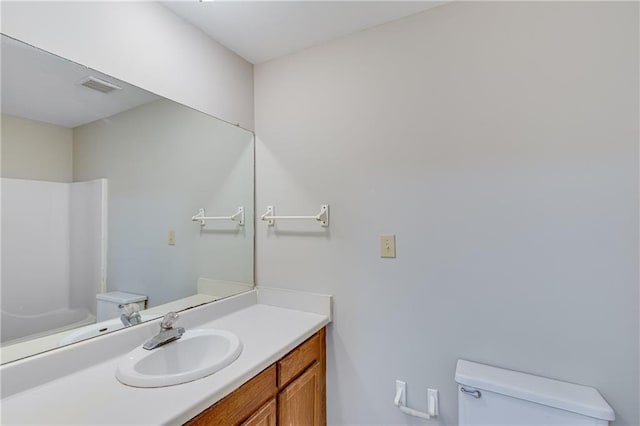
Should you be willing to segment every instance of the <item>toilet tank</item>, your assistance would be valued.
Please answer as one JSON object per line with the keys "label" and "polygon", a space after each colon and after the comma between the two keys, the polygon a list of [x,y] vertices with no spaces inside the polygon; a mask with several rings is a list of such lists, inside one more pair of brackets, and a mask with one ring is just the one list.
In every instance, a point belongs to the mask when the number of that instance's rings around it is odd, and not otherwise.
{"label": "toilet tank", "polygon": [[615,419],[613,410],[596,389],[589,387],[565,382],[458,359],[455,376],[458,387],[458,404],[459,426],[476,426],[480,425],[491,426],[505,425],[550,426],[562,425],[583,426],[605,426]]}

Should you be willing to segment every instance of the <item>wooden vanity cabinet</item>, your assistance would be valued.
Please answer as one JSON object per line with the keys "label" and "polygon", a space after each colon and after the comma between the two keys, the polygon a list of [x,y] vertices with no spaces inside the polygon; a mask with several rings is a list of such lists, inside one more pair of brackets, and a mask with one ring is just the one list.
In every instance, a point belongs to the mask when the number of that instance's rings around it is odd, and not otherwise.
{"label": "wooden vanity cabinet", "polygon": [[226,397],[211,406],[186,423],[187,425],[210,426],[326,426],[326,363],[325,328],[318,332],[273,364]]}
{"label": "wooden vanity cabinet", "polygon": [[246,420],[255,412],[259,411],[264,404],[275,397],[278,390],[276,384],[276,365],[271,365],[249,381],[224,398],[202,412],[188,422],[187,425],[202,426],[234,426],[239,425]]}

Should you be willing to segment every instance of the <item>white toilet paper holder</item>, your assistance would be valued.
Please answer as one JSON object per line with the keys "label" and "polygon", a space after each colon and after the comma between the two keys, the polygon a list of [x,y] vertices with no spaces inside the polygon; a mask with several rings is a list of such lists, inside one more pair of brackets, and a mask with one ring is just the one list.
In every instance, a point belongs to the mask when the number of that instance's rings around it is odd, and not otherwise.
{"label": "white toilet paper holder", "polygon": [[394,403],[402,412],[408,415],[425,419],[430,419],[439,415],[439,411],[438,390],[429,388],[427,391],[427,412],[423,412],[410,408],[406,406],[406,383],[396,379],[396,391]]}

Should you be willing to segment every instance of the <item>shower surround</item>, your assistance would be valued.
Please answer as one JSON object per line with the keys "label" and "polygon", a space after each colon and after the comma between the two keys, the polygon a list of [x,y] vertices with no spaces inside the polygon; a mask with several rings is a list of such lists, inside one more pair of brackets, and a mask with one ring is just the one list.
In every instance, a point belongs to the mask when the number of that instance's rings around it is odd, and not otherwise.
{"label": "shower surround", "polygon": [[96,306],[95,293],[103,292],[106,280],[106,233],[107,179],[69,183],[6,178],[2,178],[2,295],[1,308],[2,312],[1,335],[3,345],[20,342],[26,338],[37,337],[95,322]]}

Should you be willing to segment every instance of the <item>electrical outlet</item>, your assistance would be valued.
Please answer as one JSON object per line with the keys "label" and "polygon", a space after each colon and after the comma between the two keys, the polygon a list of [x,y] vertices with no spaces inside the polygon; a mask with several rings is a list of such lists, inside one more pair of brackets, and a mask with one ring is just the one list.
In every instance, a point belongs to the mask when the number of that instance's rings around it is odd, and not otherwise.
{"label": "electrical outlet", "polygon": [[170,230],[168,233],[168,245],[175,246],[176,244],[176,234],[174,230]]}
{"label": "electrical outlet", "polygon": [[395,235],[381,235],[380,240],[380,256],[383,258],[396,258]]}

